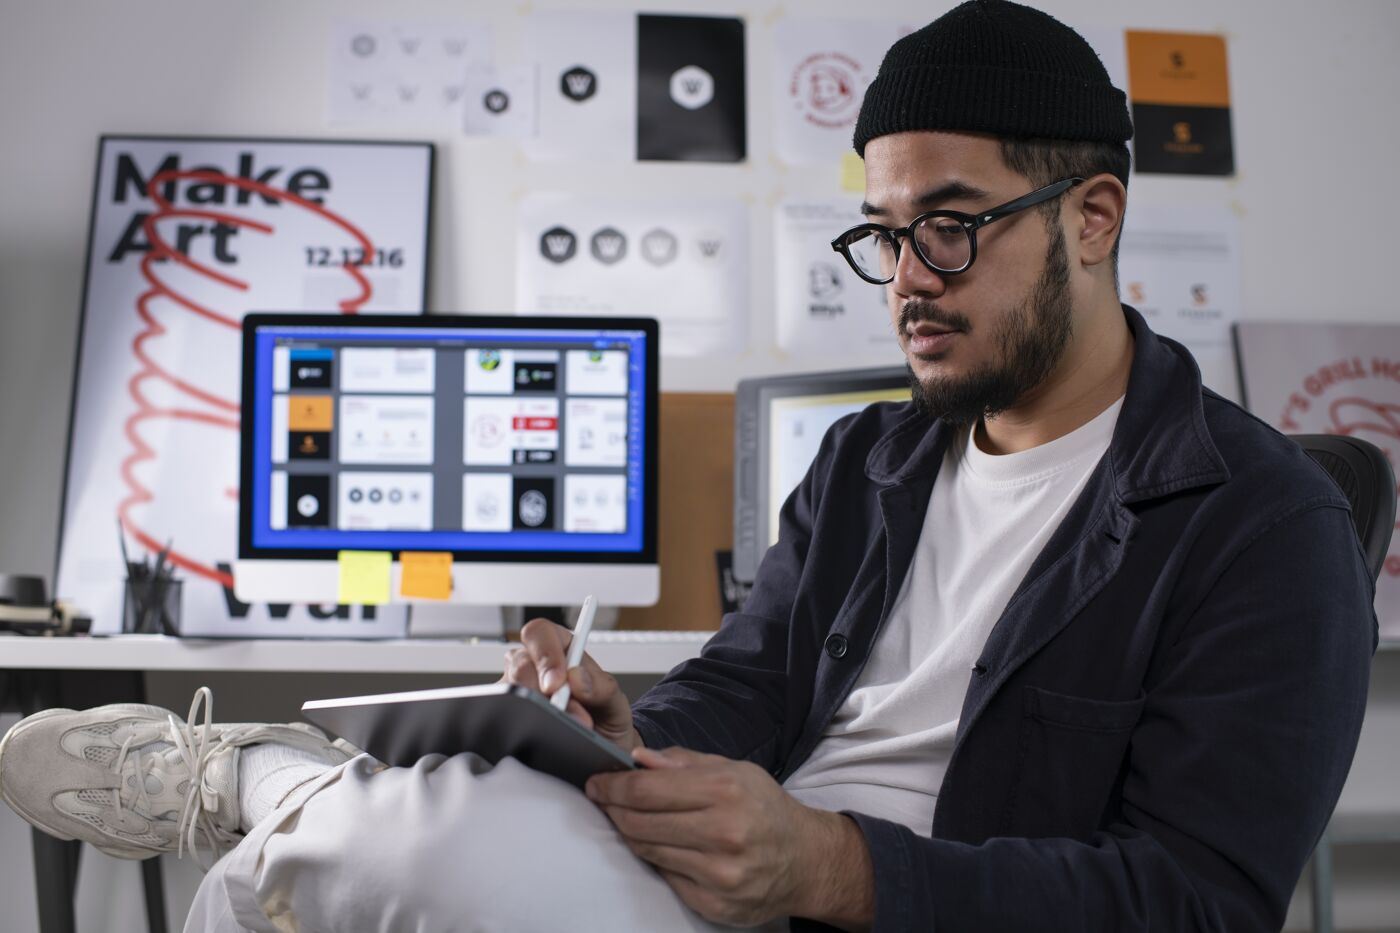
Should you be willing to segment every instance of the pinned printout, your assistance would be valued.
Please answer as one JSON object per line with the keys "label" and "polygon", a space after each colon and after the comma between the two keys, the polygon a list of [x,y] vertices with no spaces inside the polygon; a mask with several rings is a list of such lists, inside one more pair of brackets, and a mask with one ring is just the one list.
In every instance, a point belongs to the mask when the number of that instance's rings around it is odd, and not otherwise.
{"label": "pinned printout", "polygon": [[452,591],[452,554],[448,552],[401,552],[399,558],[401,575],[400,580],[400,595],[405,598],[448,600]]}
{"label": "pinned printout", "polygon": [[1134,168],[1137,172],[1212,175],[1234,175],[1229,84],[1226,45],[1224,36],[1184,33],[1128,31],[1126,39],[1134,134]]}
{"label": "pinned printout", "polygon": [[1184,343],[1196,358],[1206,384],[1232,397],[1236,376],[1230,339],[1231,325],[1240,318],[1239,223],[1233,211],[1223,207],[1132,204],[1127,212],[1120,248],[1119,275],[1121,300],[1140,311],[1153,331]]}
{"label": "pinned printout", "polygon": [[465,80],[464,130],[467,135],[518,138],[530,138],[537,134],[537,70],[531,65],[473,67],[468,70]]}
{"label": "pinned printout", "polygon": [[389,603],[391,596],[391,574],[392,556],[390,552],[374,551],[339,551],[338,556],[338,602],[343,605],[379,605]]}
{"label": "pinned printout", "polygon": [[472,21],[397,21],[348,19],[335,22],[330,39],[327,111],[330,123],[427,127],[456,132],[462,127],[468,68],[492,62],[492,31],[488,23]]}
{"label": "pinned printout", "polygon": [[779,20],[774,29],[775,60],[771,90],[775,123],[775,147],[778,157],[790,164],[833,164],[850,148],[855,121],[866,88],[875,76],[887,48],[912,28],[893,21],[832,19],[792,17]]}
{"label": "pinned printout", "polygon": [[829,242],[841,232],[864,221],[856,197],[843,198],[788,200],[776,206],[774,221],[777,304],[777,345],[788,353],[836,360],[851,367],[900,364],[902,358],[885,301],[885,288],[862,281]]}
{"label": "pinned printout", "polygon": [[623,13],[547,12],[532,17],[533,54],[538,70],[538,136],[527,145],[528,155],[541,161],[566,159],[740,161],[746,157],[744,26],[740,18]]}
{"label": "pinned printout", "polygon": [[865,186],[864,160],[853,151],[849,151],[842,154],[841,159],[841,190],[856,194],[863,194]]}
{"label": "pinned printout", "polygon": [[542,194],[528,196],[520,206],[516,255],[518,312],[525,314],[641,315],[659,318],[663,355],[693,356],[740,351],[747,304],[749,246],[746,208],[741,202],[719,199],[623,200],[613,197]]}

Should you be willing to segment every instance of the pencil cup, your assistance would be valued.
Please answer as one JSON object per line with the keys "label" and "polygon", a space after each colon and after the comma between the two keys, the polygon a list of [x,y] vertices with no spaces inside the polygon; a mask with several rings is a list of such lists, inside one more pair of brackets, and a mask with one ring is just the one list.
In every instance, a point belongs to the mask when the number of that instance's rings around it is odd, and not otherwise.
{"label": "pencil cup", "polygon": [[128,579],[125,584],[122,629],[122,633],[179,635],[180,629],[183,580],[165,577],[150,579]]}

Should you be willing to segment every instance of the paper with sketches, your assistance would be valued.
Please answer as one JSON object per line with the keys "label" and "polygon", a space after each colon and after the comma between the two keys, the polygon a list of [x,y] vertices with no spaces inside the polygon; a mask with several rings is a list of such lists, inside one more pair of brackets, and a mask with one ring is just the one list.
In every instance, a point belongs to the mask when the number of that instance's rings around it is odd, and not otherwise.
{"label": "paper with sketches", "polygon": [[636,14],[621,11],[605,13],[549,12],[531,16],[532,55],[539,74],[538,135],[526,144],[527,155],[536,160],[583,158],[630,160],[635,152],[637,81]]}
{"label": "paper with sketches", "polygon": [[1140,311],[1154,331],[1180,341],[1193,351],[1230,346],[1230,326],[1240,317],[1240,293],[1238,219],[1228,208],[1201,206],[1183,207],[1131,204],[1127,213],[1120,249],[1119,277],[1122,300]]}
{"label": "paper with sketches", "polygon": [[537,134],[537,69],[532,65],[471,67],[466,74],[464,88],[464,130],[467,135],[515,138],[530,138]]}
{"label": "paper with sketches", "polygon": [[886,50],[911,27],[892,21],[790,17],[779,20],[774,27],[774,61],[771,84],[776,155],[789,164],[836,164],[842,153],[851,149],[852,131],[866,87],[875,76]]}
{"label": "paper with sketches", "polygon": [[790,199],[778,204],[774,214],[777,343],[780,350],[815,358],[833,358],[851,366],[899,365],[903,358],[893,332],[885,299],[885,288],[860,280],[841,255],[832,249],[829,242],[840,232],[863,221],[856,198],[849,196],[825,199]]}
{"label": "paper with sketches", "polygon": [[328,64],[327,113],[329,123],[401,127],[409,126],[456,132],[462,127],[467,68],[492,63],[492,28],[485,22],[467,20],[449,21],[407,21],[342,19],[333,24]]}
{"label": "paper with sketches", "polygon": [[653,199],[629,201],[614,197],[543,194],[528,196],[520,207],[517,241],[517,307],[525,314],[644,315],[659,319],[663,355],[693,357],[741,350],[748,295],[748,257],[747,212],[740,202],[721,199]]}

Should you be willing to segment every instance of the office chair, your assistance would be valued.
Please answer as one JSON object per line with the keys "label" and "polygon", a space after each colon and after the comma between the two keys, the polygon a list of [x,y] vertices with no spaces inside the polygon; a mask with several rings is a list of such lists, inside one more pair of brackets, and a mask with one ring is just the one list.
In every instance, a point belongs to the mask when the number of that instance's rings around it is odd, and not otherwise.
{"label": "office chair", "polygon": [[[1352,518],[1363,548],[1366,564],[1373,578],[1377,580],[1385,562],[1395,524],[1396,508],[1396,480],[1390,464],[1382,451],[1373,444],[1353,437],[1334,435],[1291,435],[1293,439],[1327,472],[1345,494],[1351,506]],[[1311,876],[1313,925],[1314,933],[1333,933],[1332,876],[1332,830],[1329,823],[1314,852]]]}

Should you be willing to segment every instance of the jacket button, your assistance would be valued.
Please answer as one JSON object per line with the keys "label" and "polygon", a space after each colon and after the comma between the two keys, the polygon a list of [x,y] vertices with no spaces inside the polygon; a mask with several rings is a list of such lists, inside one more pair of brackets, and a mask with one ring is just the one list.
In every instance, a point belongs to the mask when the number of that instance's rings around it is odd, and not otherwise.
{"label": "jacket button", "polygon": [[980,676],[986,674],[988,668],[983,664],[979,662],[973,665],[972,670],[974,673]]}
{"label": "jacket button", "polygon": [[837,634],[832,634],[825,640],[825,651],[832,658],[838,660],[842,659],[848,652],[848,640],[843,635]]}

